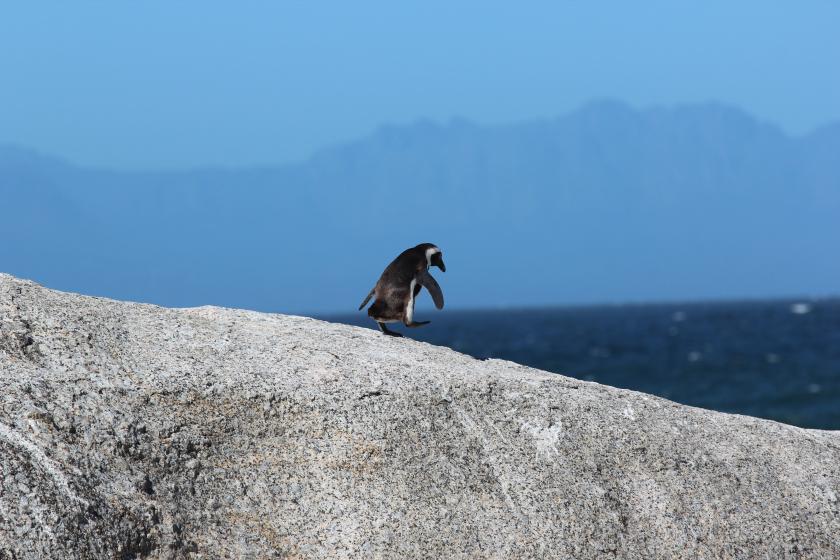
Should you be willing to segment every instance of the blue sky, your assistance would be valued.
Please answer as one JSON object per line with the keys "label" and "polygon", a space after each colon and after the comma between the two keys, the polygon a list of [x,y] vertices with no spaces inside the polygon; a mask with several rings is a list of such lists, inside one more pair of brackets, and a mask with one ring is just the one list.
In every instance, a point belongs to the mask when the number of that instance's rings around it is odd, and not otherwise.
{"label": "blue sky", "polygon": [[25,145],[84,164],[128,169],[287,162],[304,158],[317,148],[362,136],[381,124],[409,122],[422,117],[445,120],[457,115],[486,124],[562,114],[593,98],[614,97],[639,106],[717,100],[735,104],[796,134],[840,117],[840,32],[840,4],[826,1],[788,3],[742,2],[439,2],[407,3],[357,1],[345,3],[281,2],[219,2],[189,0],[176,2],[6,2],[0,11],[0,141]]}

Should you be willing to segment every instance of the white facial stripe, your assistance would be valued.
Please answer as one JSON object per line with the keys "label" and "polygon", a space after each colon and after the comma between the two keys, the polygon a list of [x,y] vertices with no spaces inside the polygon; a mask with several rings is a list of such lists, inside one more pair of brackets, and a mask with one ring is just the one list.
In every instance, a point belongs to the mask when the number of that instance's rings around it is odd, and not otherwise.
{"label": "white facial stripe", "polygon": [[405,314],[406,319],[406,323],[413,323],[414,299],[414,289],[416,285],[416,279],[412,278],[410,285],[410,298],[407,304]]}
{"label": "white facial stripe", "polygon": [[436,254],[441,252],[439,248],[435,247],[433,247],[426,249],[426,251],[427,268],[431,267],[431,260],[432,256]]}

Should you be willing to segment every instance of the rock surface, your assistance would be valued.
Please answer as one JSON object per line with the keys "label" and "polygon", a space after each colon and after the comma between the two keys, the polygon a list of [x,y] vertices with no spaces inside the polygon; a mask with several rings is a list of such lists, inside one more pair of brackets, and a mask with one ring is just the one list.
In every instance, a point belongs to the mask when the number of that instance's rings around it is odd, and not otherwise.
{"label": "rock surface", "polygon": [[801,429],[768,421],[690,408],[647,395],[579,381],[497,360],[479,361],[442,347],[382,336],[378,332],[304,318],[216,308],[168,309],[61,293],[0,274],[0,558],[264,558],[840,558],[840,433]]}

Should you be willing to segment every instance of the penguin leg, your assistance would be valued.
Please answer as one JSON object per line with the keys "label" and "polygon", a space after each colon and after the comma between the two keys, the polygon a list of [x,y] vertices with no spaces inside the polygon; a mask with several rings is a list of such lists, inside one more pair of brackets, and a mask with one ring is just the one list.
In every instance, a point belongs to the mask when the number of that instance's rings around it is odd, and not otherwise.
{"label": "penguin leg", "polygon": [[404,336],[400,333],[388,329],[385,323],[380,322],[376,321],[379,326],[379,327],[383,334],[396,337],[402,337]]}
{"label": "penguin leg", "polygon": [[423,326],[430,323],[430,321],[421,321],[417,322],[405,323],[407,327],[411,327],[414,328],[418,327]]}

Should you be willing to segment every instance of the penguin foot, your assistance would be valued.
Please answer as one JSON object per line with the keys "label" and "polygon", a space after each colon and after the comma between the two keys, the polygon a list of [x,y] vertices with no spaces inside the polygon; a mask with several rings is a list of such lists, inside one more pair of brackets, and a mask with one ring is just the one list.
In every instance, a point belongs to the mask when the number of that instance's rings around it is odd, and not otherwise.
{"label": "penguin foot", "polygon": [[414,328],[418,327],[423,326],[430,323],[430,321],[420,321],[418,322],[406,323],[406,326]]}
{"label": "penguin foot", "polygon": [[389,329],[387,327],[384,323],[380,322],[377,322],[378,325],[383,334],[390,336],[398,337],[402,337],[404,336],[400,333],[396,332]]}

